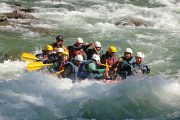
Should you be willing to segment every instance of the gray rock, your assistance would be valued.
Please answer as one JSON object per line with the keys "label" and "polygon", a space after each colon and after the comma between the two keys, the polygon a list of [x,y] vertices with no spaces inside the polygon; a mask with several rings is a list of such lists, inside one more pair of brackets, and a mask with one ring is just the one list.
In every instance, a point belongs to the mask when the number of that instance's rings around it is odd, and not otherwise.
{"label": "gray rock", "polygon": [[29,13],[35,12],[35,9],[29,8],[20,8],[19,11],[21,11]]}
{"label": "gray rock", "polygon": [[3,22],[7,21],[7,16],[3,15],[0,15],[0,22]]}
{"label": "gray rock", "polygon": [[148,24],[148,23],[140,19],[121,19],[123,20],[116,21],[114,24],[118,26],[118,25],[129,26],[146,26],[147,28]]}
{"label": "gray rock", "polygon": [[0,26],[5,26],[10,24],[8,21],[7,16],[6,16],[2,14],[0,14]]}

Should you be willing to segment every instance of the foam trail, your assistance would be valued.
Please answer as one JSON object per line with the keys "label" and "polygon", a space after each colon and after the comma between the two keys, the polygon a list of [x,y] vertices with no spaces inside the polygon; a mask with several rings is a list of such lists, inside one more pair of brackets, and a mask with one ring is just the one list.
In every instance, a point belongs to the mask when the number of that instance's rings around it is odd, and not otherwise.
{"label": "foam trail", "polygon": [[4,61],[3,63],[0,63],[0,68],[1,68],[0,73],[1,77],[0,75],[0,80],[8,80],[15,79],[22,74],[25,70],[26,63],[21,61],[16,61],[6,60],[8,61]]}

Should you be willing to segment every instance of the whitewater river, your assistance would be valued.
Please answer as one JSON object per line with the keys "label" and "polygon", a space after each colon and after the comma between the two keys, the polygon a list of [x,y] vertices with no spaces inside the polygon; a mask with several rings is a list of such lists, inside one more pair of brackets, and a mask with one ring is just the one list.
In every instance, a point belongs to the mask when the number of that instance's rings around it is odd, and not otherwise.
{"label": "whitewater river", "polygon": [[[20,5],[23,7],[35,9],[31,14],[37,19],[11,19],[9,25],[4,26],[0,26],[0,120],[50,120],[75,119],[120,120],[180,120],[180,0],[62,0],[0,0],[0,13],[6,13],[14,11],[16,8],[11,5]],[[118,49],[117,57],[123,56],[123,50],[127,47],[131,48],[136,52],[141,51],[145,53],[145,58],[144,63],[150,67],[151,73],[146,76],[138,77],[130,77],[121,84],[110,85],[96,81],[86,80],[79,83],[73,84],[71,80],[67,79],[60,80],[54,76],[45,75],[36,71],[30,72],[26,72],[26,62],[21,61],[20,57],[23,52],[33,53],[44,48],[48,44],[54,42],[57,35],[62,33],[65,37],[64,46],[72,45],[77,37],[82,37],[85,42],[93,42],[97,40],[101,42],[105,52],[110,45],[115,45]]]}

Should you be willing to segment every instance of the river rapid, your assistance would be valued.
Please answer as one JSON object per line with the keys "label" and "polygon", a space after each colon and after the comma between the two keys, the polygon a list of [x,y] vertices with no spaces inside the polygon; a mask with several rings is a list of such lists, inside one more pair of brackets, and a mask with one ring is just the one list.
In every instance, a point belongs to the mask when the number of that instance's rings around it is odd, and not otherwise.
{"label": "river rapid", "polygon": [[[0,120],[49,120],[74,119],[121,120],[180,120],[180,40],[180,0],[87,0],[0,0],[0,14],[12,12],[17,8],[12,5],[19,5],[28,8],[34,9],[34,12],[29,13],[37,19],[10,19],[10,24],[4,26],[0,26],[0,104]],[[133,48],[134,53],[141,51],[145,53],[145,58],[144,63],[150,67],[152,73],[141,77],[129,77],[121,84],[106,84],[98,81],[90,80],[85,80],[79,83],[73,83],[68,79],[64,79],[60,80],[54,76],[44,74],[36,71],[30,72],[26,72],[26,62],[21,61],[20,57],[23,52],[34,53],[44,48],[48,44],[54,42],[55,38],[58,34],[65,34],[64,46],[72,45],[77,37],[82,37],[85,42],[101,41],[104,53],[110,45],[115,45],[118,49],[117,57],[123,56],[123,50],[127,47]]]}

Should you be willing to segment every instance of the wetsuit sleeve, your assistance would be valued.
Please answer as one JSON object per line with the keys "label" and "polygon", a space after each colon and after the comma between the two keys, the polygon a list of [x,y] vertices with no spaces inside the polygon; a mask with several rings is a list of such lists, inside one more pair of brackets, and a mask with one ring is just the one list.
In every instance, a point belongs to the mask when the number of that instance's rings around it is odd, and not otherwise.
{"label": "wetsuit sleeve", "polygon": [[94,72],[95,78],[100,79],[104,76],[105,69],[97,69],[97,67],[94,63],[90,63],[89,66],[89,70],[92,71],[93,74]]}
{"label": "wetsuit sleeve", "polygon": [[146,74],[150,73],[150,70],[147,65],[144,65],[141,69],[143,74]]}
{"label": "wetsuit sleeve", "polygon": [[105,71],[105,69],[97,69],[97,66],[93,63],[91,63],[88,65],[89,67],[88,66],[89,70],[93,72],[94,73],[104,73]]}
{"label": "wetsuit sleeve", "polygon": [[87,50],[91,45],[90,44],[88,45],[83,45],[83,49],[86,53]]}

